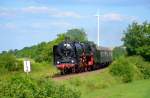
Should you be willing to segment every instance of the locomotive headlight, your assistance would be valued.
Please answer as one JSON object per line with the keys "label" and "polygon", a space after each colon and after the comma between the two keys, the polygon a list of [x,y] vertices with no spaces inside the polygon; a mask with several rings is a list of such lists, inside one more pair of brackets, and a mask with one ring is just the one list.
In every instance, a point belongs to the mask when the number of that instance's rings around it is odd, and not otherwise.
{"label": "locomotive headlight", "polygon": [[60,64],[59,60],[58,62],[57,60],[57,64]]}
{"label": "locomotive headlight", "polygon": [[72,63],[74,63],[74,60],[71,60]]}
{"label": "locomotive headlight", "polygon": [[64,46],[64,47],[69,48],[71,48],[71,45],[69,43],[65,43]]}

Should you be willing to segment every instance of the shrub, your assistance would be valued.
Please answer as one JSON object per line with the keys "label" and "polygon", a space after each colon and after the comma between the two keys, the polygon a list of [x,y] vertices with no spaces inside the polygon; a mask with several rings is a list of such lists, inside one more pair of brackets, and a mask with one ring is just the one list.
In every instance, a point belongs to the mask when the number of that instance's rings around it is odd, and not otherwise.
{"label": "shrub", "polygon": [[77,90],[73,88],[67,87],[64,85],[60,85],[56,84],[52,81],[49,79],[50,80],[45,79],[35,80],[29,77],[24,77],[16,76],[12,78],[8,81],[9,80],[5,81],[6,80],[0,81],[0,98],[80,98],[80,92]]}
{"label": "shrub", "polygon": [[16,59],[14,55],[10,54],[3,54],[5,55],[0,55],[0,66],[1,66],[9,71],[11,71],[15,70],[16,66]]}
{"label": "shrub", "polygon": [[1,54],[0,57],[0,64],[1,70],[0,68],[0,73],[6,73],[8,71],[17,71],[21,69],[22,69],[23,65],[23,61],[21,60],[17,60],[15,56],[12,54]]}
{"label": "shrub", "polygon": [[132,63],[136,66],[143,76],[144,79],[149,79],[150,77],[150,62],[144,61],[144,59],[140,56],[133,56],[128,58],[131,62],[132,60]]}
{"label": "shrub", "polygon": [[125,58],[123,57],[118,58],[116,61],[114,61],[110,67],[110,71],[112,75],[117,76],[124,82],[131,82],[133,80],[134,74],[134,68],[132,64]]}
{"label": "shrub", "polygon": [[16,71],[24,69],[23,68],[23,60],[18,59],[20,60],[18,60],[17,58],[15,65],[16,63],[15,70]]}
{"label": "shrub", "polygon": [[138,66],[139,70],[140,70],[144,77],[144,79],[149,79],[150,77],[150,64],[148,63],[144,63],[143,66]]}
{"label": "shrub", "polygon": [[150,63],[145,61],[144,60],[142,57],[138,56],[132,56],[128,57],[121,57],[119,58],[111,64],[110,68],[109,66],[110,72],[111,74],[118,77],[124,82],[129,82],[133,80],[134,79],[149,79],[150,77]]}

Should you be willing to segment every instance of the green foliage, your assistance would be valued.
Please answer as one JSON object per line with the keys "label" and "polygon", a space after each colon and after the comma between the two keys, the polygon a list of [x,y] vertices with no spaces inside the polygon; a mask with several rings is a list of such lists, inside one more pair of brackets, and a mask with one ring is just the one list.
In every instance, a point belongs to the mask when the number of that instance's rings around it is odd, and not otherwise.
{"label": "green foliage", "polygon": [[53,58],[53,46],[58,44],[65,40],[65,37],[69,37],[71,40],[80,41],[87,41],[87,37],[83,29],[72,29],[68,30],[66,33],[60,34],[59,34],[57,38],[51,41],[47,42],[41,42],[40,44],[29,47],[24,47],[23,49],[19,50],[10,50],[7,52],[8,51],[3,51],[2,54],[13,54],[18,58],[24,58],[28,57],[26,58],[31,58],[35,60],[37,62],[50,62],[48,63],[52,62]]}
{"label": "green foliage", "polygon": [[75,79],[71,79],[69,82],[70,84],[75,86],[78,87],[76,86],[81,86],[83,82],[82,80],[78,78],[73,78]]}
{"label": "green foliage", "polygon": [[1,80],[0,83],[0,97],[3,98],[80,98],[80,92],[76,89],[68,87],[64,85],[60,85],[56,84],[52,81],[48,79],[45,79],[35,80],[31,78],[26,76],[27,77],[16,76],[12,78],[8,81],[7,79],[7,81]]}
{"label": "green foliage", "polygon": [[139,56],[133,56],[129,57],[121,57],[119,58],[111,64],[109,68],[112,75],[119,77],[123,82],[129,82],[135,79],[135,80],[138,79],[149,79],[150,77],[150,63],[143,60],[143,58]]}
{"label": "green foliage", "polygon": [[1,73],[3,69],[4,70],[7,71],[5,70],[10,71],[15,71],[20,69],[21,66],[22,68],[22,63],[20,61],[16,60],[16,57],[12,54],[7,54],[9,53],[1,55],[0,56],[0,61]]}
{"label": "green foliage", "polygon": [[40,44],[29,47],[24,47],[24,48],[20,50],[16,50],[12,51],[13,50],[6,52],[7,51],[3,51],[1,55],[4,54],[11,54],[9,53],[16,55],[17,58],[24,58],[28,57],[26,58],[31,58],[38,62],[45,62],[45,61],[50,63],[52,60],[53,51],[51,50],[53,50],[53,46],[63,41],[64,41],[65,37],[65,35],[63,34],[61,34],[57,37],[59,38],[54,39],[53,41],[47,42],[41,42]]}
{"label": "green foliage", "polygon": [[127,52],[126,54],[126,49],[123,47],[115,47],[113,50],[113,59],[115,60],[122,56],[126,56]]}
{"label": "green foliage", "polygon": [[133,80],[134,74],[134,68],[132,64],[133,63],[129,63],[131,62],[127,60],[123,57],[118,58],[116,61],[114,61],[110,67],[110,71],[112,75],[117,76],[124,82],[131,82]]}
{"label": "green foliage", "polygon": [[82,29],[71,29],[66,32],[66,37],[67,37],[74,41],[81,41],[79,42],[87,41],[87,36],[84,30]]}
{"label": "green foliage", "polygon": [[122,40],[124,41],[124,45],[126,48],[129,56],[130,55],[140,55],[144,57],[145,59],[150,61],[150,23],[144,22],[143,24],[139,24],[135,22],[130,25],[128,27],[126,31],[124,31],[125,35]]}
{"label": "green foliage", "polygon": [[15,65],[16,71],[18,71],[23,69],[23,60],[21,59],[16,59],[16,63],[15,61],[16,67]]}
{"label": "green foliage", "polygon": [[128,58],[130,62],[132,62],[133,65],[137,67],[139,72],[141,72],[142,75],[144,79],[149,79],[150,77],[150,63],[145,61],[144,60],[142,57],[138,56],[132,56]]}

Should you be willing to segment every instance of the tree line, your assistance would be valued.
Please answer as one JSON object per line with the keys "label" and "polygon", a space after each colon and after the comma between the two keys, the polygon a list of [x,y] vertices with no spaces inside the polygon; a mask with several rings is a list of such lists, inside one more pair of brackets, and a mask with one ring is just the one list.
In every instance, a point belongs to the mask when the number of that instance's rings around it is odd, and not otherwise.
{"label": "tree line", "polygon": [[18,63],[21,64],[16,58],[29,58],[35,60],[37,62],[44,62],[51,63],[53,59],[53,46],[58,44],[66,39],[66,38],[71,40],[82,41],[87,41],[87,36],[84,30],[82,29],[71,29],[67,31],[67,32],[59,34],[58,36],[57,34],[57,38],[51,41],[47,42],[42,42],[36,45],[29,47],[24,47],[24,48],[20,50],[14,49],[16,50],[2,51],[2,53],[0,55],[0,66],[2,66],[7,69],[12,70],[19,69],[17,68],[16,67]]}
{"label": "tree line", "polygon": [[[0,55],[0,64],[1,68],[6,67],[7,69],[12,70],[16,69],[17,63],[22,64],[15,58],[30,58],[36,61],[37,62],[46,62],[51,63],[53,59],[53,46],[63,41],[67,38],[71,40],[82,41],[80,42],[88,41],[87,36],[84,30],[82,29],[71,29],[67,31],[67,32],[59,34],[56,39],[53,40],[48,42],[42,42],[39,44],[29,47],[24,47],[24,48],[20,50],[14,49],[16,50],[3,51]],[[119,47],[115,47],[113,50],[113,55],[114,59],[116,59],[121,55],[139,55],[145,58],[145,60],[146,60],[150,61],[150,23],[146,22],[140,24],[136,22],[131,23],[124,32],[124,36],[125,35],[122,39],[123,43],[124,42],[123,46]],[[13,69],[10,66],[10,69],[7,67],[11,65],[15,66],[15,68]]]}

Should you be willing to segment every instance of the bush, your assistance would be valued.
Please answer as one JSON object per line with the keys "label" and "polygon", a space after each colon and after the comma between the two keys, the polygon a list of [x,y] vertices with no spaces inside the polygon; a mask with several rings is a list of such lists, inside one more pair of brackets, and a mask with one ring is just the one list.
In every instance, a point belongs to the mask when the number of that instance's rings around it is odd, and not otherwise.
{"label": "bush", "polygon": [[15,71],[22,70],[23,68],[23,60],[21,59],[17,59],[16,62]]}
{"label": "bush", "polygon": [[110,68],[109,66],[110,72],[111,74],[118,77],[124,82],[129,82],[133,80],[134,79],[146,79],[150,78],[150,63],[145,61],[144,60],[142,57],[138,56],[133,56],[129,57],[121,57],[119,58],[111,64]]}
{"label": "bush", "polygon": [[16,59],[14,55],[8,54],[3,54],[5,55],[0,55],[0,66],[1,66],[9,71],[11,71],[15,70],[16,66]]}
{"label": "bush", "polygon": [[117,59],[119,60],[114,61],[110,67],[110,71],[112,75],[117,76],[124,82],[131,82],[133,80],[134,74],[134,68],[132,64],[125,58],[124,57],[120,57],[120,58]]}
{"label": "bush", "polygon": [[132,62],[135,66],[136,66],[143,76],[144,79],[149,79],[150,77],[150,62],[144,61],[144,59],[140,56],[132,56],[128,58],[130,62],[131,60]]}
{"label": "bush", "polygon": [[148,63],[144,63],[143,66],[138,66],[139,70],[140,70],[144,77],[144,79],[150,79],[150,64]]}
{"label": "bush", "polygon": [[1,54],[0,57],[0,64],[1,70],[0,71],[2,74],[5,70],[5,72],[10,71],[19,71],[17,70],[22,69],[23,65],[23,61],[21,60],[17,60],[15,56],[12,54]]}
{"label": "bush", "polygon": [[80,98],[80,92],[77,90],[73,88],[66,87],[65,85],[58,85],[56,84],[52,81],[49,79],[48,81],[47,79],[35,80],[29,77],[23,77],[17,76],[12,78],[8,81],[9,80],[5,81],[6,80],[0,81],[0,98]]}

